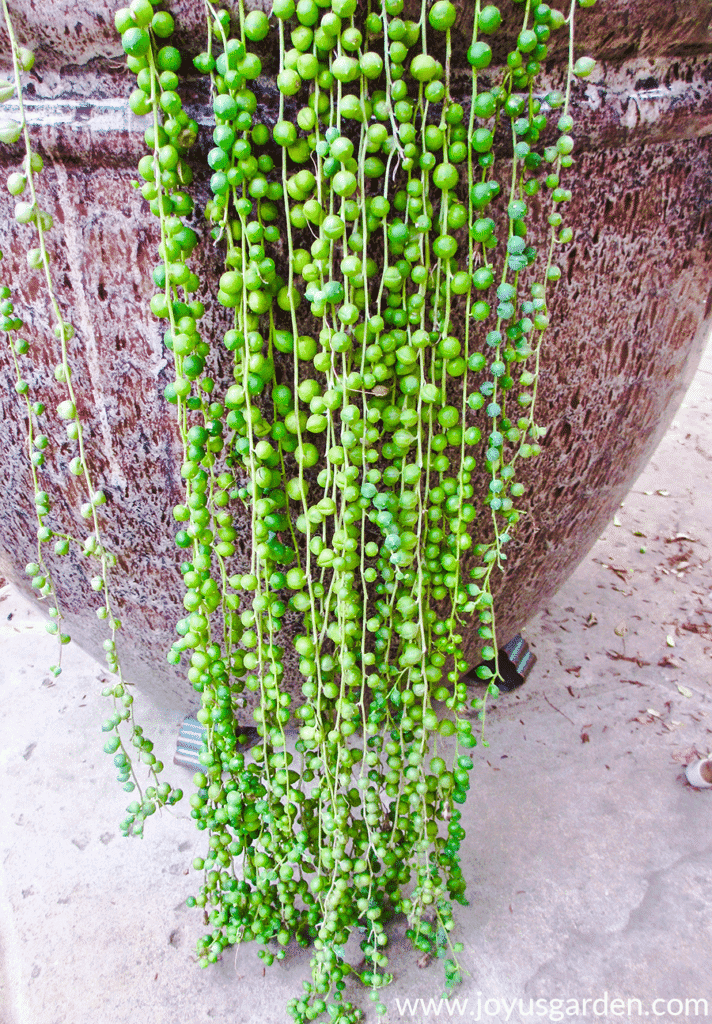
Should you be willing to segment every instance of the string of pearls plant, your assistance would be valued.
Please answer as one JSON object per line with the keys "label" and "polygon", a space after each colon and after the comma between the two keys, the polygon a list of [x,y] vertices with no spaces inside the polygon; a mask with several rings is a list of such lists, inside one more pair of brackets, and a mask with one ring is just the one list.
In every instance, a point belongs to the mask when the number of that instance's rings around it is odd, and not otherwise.
{"label": "string of pearls plant", "polygon": [[[37,184],[44,165],[41,155],[33,149],[26,118],[21,85],[21,73],[31,71],[35,57],[29,49],[19,46],[6,0],[2,0],[2,11],[10,45],[13,80],[0,82],[0,98],[4,102],[17,96],[19,121],[9,120],[0,127],[0,140],[8,144],[23,141],[25,152],[21,170],[11,173],[6,183],[10,194],[16,197],[15,218],[19,225],[26,225],[35,234],[34,245],[27,250],[28,272],[38,272],[49,312],[49,325],[58,344],[54,379],[64,387],[66,397],[56,404],[55,413],[65,429],[56,442],[58,448],[69,441],[75,452],[67,461],[68,472],[79,480],[86,498],[79,511],[90,527],[83,540],[48,524],[52,518],[49,493],[41,487],[39,474],[52,438],[38,426],[48,412],[43,400],[30,401],[30,385],[23,375],[19,359],[30,356],[31,346],[26,338],[10,337],[24,328],[24,321],[15,312],[10,286],[0,286],[0,328],[5,334],[16,375],[15,391],[24,399],[27,428],[27,441],[37,519],[37,559],[25,568],[41,598],[50,599],[48,632],[58,638],[59,658],[51,670],[56,677],[61,673],[61,649],[71,638],[61,630],[62,616],[52,571],[44,554],[44,546],[54,539],[54,555],[60,558],[68,554],[72,544],[96,564],[91,586],[99,600],[95,614],[109,626],[104,645],[107,667],[117,680],[103,690],[103,695],[112,699],[114,711],[101,728],[111,734],[103,749],[112,756],[124,789],[140,798],[131,802],[121,826],[123,834],[142,835],[144,821],[161,806],[174,804],[183,794],[158,778],[164,767],[152,752],[153,746],[133,717],[133,696],[127,691],[115,639],[122,624],[112,605],[108,575],[116,565],[116,556],[105,547],[99,511],[107,501],[103,491],[94,485],[71,369],[68,344],[75,336],[75,328],[62,313],[52,275],[46,237],[54,225],[52,215],[40,207]],[[149,783],[143,792],[129,749],[133,746],[149,772]]]}
{"label": "string of pearls plant", "polygon": [[[458,852],[465,835],[460,810],[470,785],[473,709],[483,720],[486,701],[468,696],[462,632],[476,625],[481,642],[478,676],[496,695],[498,674],[492,584],[521,513],[527,460],[540,453],[543,433],[535,414],[541,347],[549,323],[547,289],[561,277],[555,251],[574,235],[560,212],[572,195],[560,178],[573,164],[569,100],[574,77],[590,75],[594,60],[574,54],[574,12],[595,0],[572,0],[566,12],[532,0],[468,4],[470,96],[455,99],[452,36],[458,13],[451,0],[422,1],[413,21],[403,17],[404,0],[274,0],[271,14],[205,5],[206,45],[193,64],[208,80],[214,124],[206,223],[223,264],[217,282],[202,285],[189,262],[200,236],[188,222],[195,210],[188,153],[199,133],[181,101],[181,53],[168,42],[175,20],[150,0],[135,0],[114,19],[136,83],[129,106],[148,121],[137,183],[160,227],[151,312],[163,321],[176,375],[165,391],[183,447],[184,500],[174,509],[186,596],[169,662],[186,665],[207,733],[190,813],[208,839],[200,892],[188,902],[203,908],[209,931],[197,942],[201,966],[216,961],[228,945],[256,939],[267,964],[293,939],[313,946],[312,979],[288,1007],[294,1020],[355,1021],[360,1013],[342,994],[350,972],[343,949],[354,927],[363,931],[361,978],[382,1015],[381,989],[389,982],[386,923],[403,912],[414,947],[443,958],[447,989],[462,980],[451,903],[467,901]],[[118,720],[131,716],[116,649],[108,576],[113,561],[100,539],[100,494],[90,478],[67,358],[71,334],[55,299],[33,174],[39,171],[20,106],[26,161],[7,185],[19,197],[29,187],[31,201],[18,203],[18,221],[35,225],[39,238],[29,265],[43,269],[61,343],[61,373],[69,394],[57,411],[78,444],[75,471],[85,479],[92,532],[84,548],[101,565],[96,589],[103,594]],[[30,568],[43,597],[56,593],[42,555],[49,509],[36,477],[47,438],[29,436],[40,521],[38,561]],[[551,32],[568,31],[565,91],[536,91]],[[274,124],[261,123],[253,84],[277,51],[279,105]],[[295,640],[303,700],[296,708],[286,687],[281,625],[286,616],[300,623]],[[180,796],[156,780],[130,811],[124,830],[138,832],[151,808]],[[246,755],[236,725],[248,691],[257,695],[258,745]],[[237,564],[235,509],[243,505],[251,523],[250,565]],[[209,371],[217,345],[232,353],[233,382],[224,389]],[[208,336],[206,302],[231,310],[231,323],[221,339]],[[534,209],[544,209],[549,234],[542,253],[526,240]],[[491,38],[499,31],[517,38],[503,68],[492,68]],[[117,731],[110,741],[122,781],[134,784],[130,759]],[[17,80],[30,59],[16,44],[4,0]],[[34,417],[17,361],[28,343],[14,341],[18,388]],[[152,768],[150,747],[132,722],[132,738]],[[4,292],[4,330],[20,329]]]}

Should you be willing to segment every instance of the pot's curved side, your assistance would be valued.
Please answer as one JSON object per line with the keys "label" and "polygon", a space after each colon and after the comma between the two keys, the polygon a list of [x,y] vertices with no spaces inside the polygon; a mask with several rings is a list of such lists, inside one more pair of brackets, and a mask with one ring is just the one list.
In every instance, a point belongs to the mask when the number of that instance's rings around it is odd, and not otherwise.
{"label": "pot's curved side", "polygon": [[641,144],[581,156],[578,165],[588,185],[572,202],[571,220],[579,226],[564,265],[564,277],[551,316],[567,327],[550,340],[540,394],[542,423],[549,425],[544,454],[531,468],[531,514],[519,524],[512,547],[513,570],[507,572],[499,593],[501,638],[507,640],[578,565],[639,474],[669,424],[689,384],[710,329],[712,294],[710,267],[712,138],[707,137],[675,143]]}
{"label": "pot's curved side", "polygon": [[[577,87],[577,185],[567,216],[576,237],[561,261],[565,273],[556,290],[540,390],[540,422],[550,426],[542,457],[529,464],[527,510],[511,544],[509,567],[498,587],[499,639],[506,640],[566,578],[587,551],[637,475],[672,416],[692,375],[710,320],[712,268],[712,83],[710,58],[688,55],[709,45],[704,32],[693,33],[686,17],[680,29],[680,58],[641,57],[611,64]],[[112,43],[100,72],[92,63],[68,76],[36,79],[32,112],[49,166],[41,184],[63,230],[50,234],[55,272],[77,331],[72,357],[95,474],[106,486],[106,532],[120,562],[113,588],[125,627],[120,651],[128,677],[165,702],[187,707],[192,699],[181,673],[164,660],[182,610],[172,508],[181,498],[180,454],[173,426],[173,410],[161,396],[172,375],[158,325],[148,312],[157,230],[132,184],[133,164],[142,151],[141,126],[126,108],[127,80],[108,77]],[[6,352],[0,351],[0,443],[4,452],[0,570],[16,579],[33,554],[34,510],[23,440],[24,427]],[[0,198],[6,258],[0,266],[0,281],[21,280],[15,308],[24,317],[41,373],[27,373],[33,392],[57,362],[37,278],[27,271],[23,253],[31,243],[31,228],[14,225],[10,196]],[[87,649],[98,652],[106,633],[94,613],[88,560],[72,556],[59,562],[60,595],[73,635]],[[64,466],[74,453],[69,442],[50,455],[43,475],[59,523],[67,532],[83,537],[78,484]],[[219,338],[228,313],[212,302],[204,321],[204,335]],[[53,380],[41,393],[50,411],[64,395]],[[291,645],[287,643],[287,684],[300,691]],[[664,5],[636,1],[625,8],[641,15]],[[209,276],[215,254],[205,245],[200,270]],[[216,356],[214,375],[229,379],[225,356]],[[68,19],[77,5],[56,5]],[[267,82],[261,86],[264,105],[271,103]],[[596,39],[586,40],[586,51],[596,53]],[[17,2],[29,19],[33,6]],[[298,624],[287,618],[287,636]],[[249,537],[245,522],[238,537]]]}

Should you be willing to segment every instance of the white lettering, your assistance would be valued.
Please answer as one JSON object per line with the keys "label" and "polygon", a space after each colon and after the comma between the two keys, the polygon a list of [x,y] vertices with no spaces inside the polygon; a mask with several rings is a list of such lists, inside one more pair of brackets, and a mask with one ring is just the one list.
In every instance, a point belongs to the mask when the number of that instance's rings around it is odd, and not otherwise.
{"label": "white lettering", "polygon": [[412,1004],[410,999],[406,999],[401,1002],[397,997],[395,1001],[399,1013],[401,1016],[408,1012],[412,1018],[417,1011],[420,1000],[416,1000]]}
{"label": "white lettering", "polygon": [[452,1000],[444,1000],[449,1016],[452,1018],[454,1009],[457,1009],[459,1016],[463,1016],[467,1007],[468,1000],[464,999],[462,1002],[458,999],[454,999]]}
{"label": "white lettering", "polygon": [[[603,999],[598,999],[593,1002],[593,1013],[597,1016],[605,1016],[608,1011],[608,992],[605,990]],[[599,1011],[596,1007],[602,1003],[603,1005],[603,1009]]]}
{"label": "white lettering", "polygon": [[425,1001],[421,1000],[424,1014],[428,1016],[431,1012],[439,1016],[443,1004],[443,1000],[438,1001],[437,1004],[434,999],[430,999],[426,1007]]}
{"label": "white lettering", "polygon": [[[691,1004],[694,1004],[694,1016],[708,1016],[708,1004],[707,1000],[703,998],[704,999],[687,999],[685,1002],[685,1014],[689,1016]],[[702,1013],[700,1015],[699,1004],[703,1004],[704,1008]]]}
{"label": "white lettering", "polygon": [[513,1012],[516,1005],[517,1000],[515,999],[512,1000],[510,1005],[508,1007],[506,1000],[502,998],[502,1005],[506,1013],[506,1021],[509,1021],[510,1017]]}
{"label": "white lettering", "polygon": [[564,1014],[560,1011],[564,1004],[562,1000],[550,1000],[549,1019],[554,1022],[563,1020]]}

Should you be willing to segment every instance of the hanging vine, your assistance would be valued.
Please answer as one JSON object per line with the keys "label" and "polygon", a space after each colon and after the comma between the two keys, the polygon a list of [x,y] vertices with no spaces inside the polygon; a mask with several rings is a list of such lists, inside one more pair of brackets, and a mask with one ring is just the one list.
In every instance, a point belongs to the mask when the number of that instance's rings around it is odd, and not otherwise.
{"label": "hanging vine", "polygon": [[[174,804],[183,794],[158,778],[164,767],[152,752],[154,743],[143,735],[143,728],[134,721],[132,695],[127,691],[116,641],[122,624],[112,604],[109,575],[116,566],[116,556],[105,547],[99,510],[107,503],[103,490],[95,486],[84,439],[84,430],[73,380],[68,346],[76,330],[62,313],[52,275],[46,235],[53,229],[53,215],[40,207],[37,178],[43,171],[43,158],[32,147],[22,94],[21,73],[32,70],[34,55],[18,44],[6,0],[2,0],[2,10],[10,47],[14,80],[0,85],[5,101],[17,97],[19,121],[5,122],[3,142],[24,142],[25,153],[21,170],[10,174],[6,187],[16,199],[15,221],[36,231],[35,245],[27,249],[27,269],[39,273],[50,314],[50,326],[57,345],[54,379],[65,388],[65,397],[55,405],[55,415],[64,425],[64,440],[75,446],[75,454],[66,462],[67,471],[81,482],[86,500],[80,505],[80,513],[90,526],[84,541],[48,523],[52,520],[49,493],[41,488],[38,474],[45,462],[45,452],[50,446],[50,435],[37,431],[36,422],[47,413],[44,401],[30,402],[30,385],[23,377],[17,357],[28,357],[32,348],[26,339],[10,337],[25,325],[15,312],[9,287],[3,287],[0,327],[5,333],[16,373],[15,391],[24,398],[27,420],[27,441],[37,519],[37,560],[25,568],[40,596],[51,600],[47,632],[58,637],[60,656],[52,671],[55,676],[61,673],[61,648],[70,641],[70,635],[60,631],[62,617],[52,570],[45,559],[44,546],[54,539],[54,553],[58,558],[68,554],[72,545],[95,564],[90,588],[98,595],[97,617],[107,623],[108,635],[103,643],[107,667],[116,680],[102,690],[103,696],[112,698],[114,713],[102,724],[103,731],[111,734],[103,748],[113,758],[118,780],[127,792],[136,793],[140,799],[132,801],[120,826],[124,834],[143,835],[143,822],[161,806]],[[129,747],[133,746],[147,769],[150,782],[143,792]]]}
{"label": "hanging vine", "polygon": [[[360,1012],[341,995],[350,972],[343,949],[354,927],[363,930],[361,979],[382,1015],[381,989],[389,982],[386,923],[403,912],[414,947],[443,958],[447,989],[462,980],[451,904],[466,901],[458,850],[465,836],[461,813],[473,765],[472,708],[484,723],[485,697],[472,700],[463,676],[474,669],[490,694],[497,694],[498,648],[492,590],[522,511],[527,461],[539,455],[545,430],[536,420],[536,399],[550,288],[561,276],[555,253],[574,236],[562,213],[571,195],[564,174],[574,164],[570,101],[573,78],[591,74],[592,58],[575,59],[574,12],[594,0],[572,0],[566,12],[535,1],[468,5],[470,93],[459,103],[452,57],[458,10],[450,0],[422,1],[415,21],[403,17],[404,0],[274,0],[271,20],[259,10],[231,12],[205,0],[206,49],[193,60],[209,87],[213,121],[206,225],[222,264],[216,284],[202,285],[189,262],[200,235],[188,222],[195,210],[188,153],[199,132],[181,101],[181,54],[170,42],[174,18],[149,0],[135,0],[115,16],[135,86],[129,106],[148,121],[137,186],[160,226],[151,310],[163,323],[176,374],[165,390],[182,444],[184,496],[173,512],[183,557],[184,611],[168,661],[186,665],[206,732],[190,811],[209,848],[193,865],[204,877],[190,904],[203,908],[211,929],[197,942],[201,966],[216,961],[229,944],[257,939],[269,964],[292,939],[313,946],[312,979],[288,1007],[294,1020],[356,1020]],[[93,488],[67,359],[71,332],[56,304],[34,183],[32,150],[20,106],[27,151],[23,182],[11,175],[13,194],[32,193],[17,219],[38,229],[35,265],[43,269],[61,343],[61,374],[69,395],[58,409],[77,441],[76,473],[84,478],[92,532],[84,548],[100,565],[96,588],[104,597],[118,719],[131,717],[117,656],[107,574],[113,563],[100,534],[101,491]],[[552,32],[569,32],[564,91],[540,92],[536,86]],[[253,84],[277,52],[275,123],[264,124]],[[298,659],[302,699],[296,707],[287,686],[282,626],[287,619]],[[129,808],[129,827],[139,833],[149,805],[179,798],[165,783]],[[247,754],[237,724],[252,693],[259,743]],[[204,318],[209,300],[231,312],[223,337],[211,337]],[[233,382],[224,389],[211,373],[219,348],[231,355]],[[247,516],[252,534],[248,565],[236,554],[237,518]],[[517,36],[503,68],[492,66],[491,38]],[[481,643],[477,667],[465,661],[463,632],[476,627]],[[55,595],[41,549],[32,571],[42,594]],[[543,209],[548,224],[541,252],[532,243],[534,215]],[[113,740],[123,781],[131,773],[118,732]],[[24,63],[3,1],[18,79]],[[43,446],[29,428],[34,474]]]}

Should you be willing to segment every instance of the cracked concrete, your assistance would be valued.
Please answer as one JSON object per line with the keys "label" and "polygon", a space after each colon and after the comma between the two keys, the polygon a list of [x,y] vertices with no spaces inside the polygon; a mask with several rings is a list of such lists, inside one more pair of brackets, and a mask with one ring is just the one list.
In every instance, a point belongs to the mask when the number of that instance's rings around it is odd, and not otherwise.
{"label": "cracked concrete", "polygon": [[[708,353],[687,398],[666,437],[614,520],[575,575],[526,630],[539,662],[523,689],[501,696],[490,709],[464,822],[468,832],[463,858],[471,905],[456,912],[466,978],[453,1003],[439,1005],[443,974],[437,963],[421,971],[398,920],[391,927],[392,985],[384,991],[388,1023],[440,1024],[455,1018],[495,1024],[539,1020],[699,1022],[712,1019],[712,791],[693,790],[684,779],[684,762],[712,749],[712,598],[710,484],[706,475],[712,432],[712,353]],[[101,667],[76,648],[67,648],[65,673],[55,682],[46,671],[55,654],[36,610],[9,588],[0,592],[0,942],[0,1022],[10,1024],[125,1024],[139,1018],[154,1024],[281,1024],[288,1019],[284,1007],[309,972],[309,951],[291,947],[285,960],[265,972],[252,947],[233,950],[207,972],[197,969],[192,951],[203,925],[183,900],[198,886],[188,867],[203,845],[185,806],[150,822],[143,842],[123,840],[117,828],[125,802],[102,752]],[[139,712],[162,760],[171,761],[182,708],[160,709],[138,695]],[[366,993],[350,985],[346,994],[365,1009],[367,1024],[376,1024]],[[173,768],[170,778],[190,791],[190,771]],[[355,962],[359,957],[357,938],[349,946]]]}

